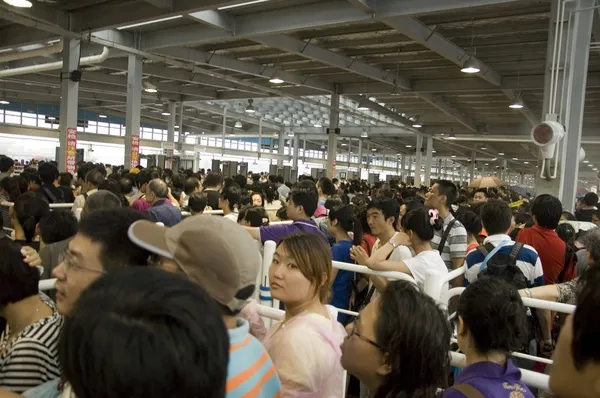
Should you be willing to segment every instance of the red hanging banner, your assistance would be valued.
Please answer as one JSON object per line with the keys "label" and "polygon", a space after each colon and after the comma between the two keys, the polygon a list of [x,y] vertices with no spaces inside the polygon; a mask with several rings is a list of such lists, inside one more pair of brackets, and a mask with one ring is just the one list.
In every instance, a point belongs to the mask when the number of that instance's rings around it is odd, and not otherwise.
{"label": "red hanging banner", "polygon": [[132,135],[131,140],[131,144],[130,169],[135,167],[139,165],[139,155],[140,143],[140,139],[138,135]]}
{"label": "red hanging banner", "polygon": [[74,175],[76,170],[77,140],[77,128],[67,128],[66,137],[66,165],[65,170],[70,173]]}

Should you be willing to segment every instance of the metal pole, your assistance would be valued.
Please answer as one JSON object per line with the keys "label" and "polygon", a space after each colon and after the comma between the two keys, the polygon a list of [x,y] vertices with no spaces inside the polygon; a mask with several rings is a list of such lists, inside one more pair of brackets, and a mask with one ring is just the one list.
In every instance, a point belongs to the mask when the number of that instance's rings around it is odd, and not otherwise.
{"label": "metal pole", "polygon": [[417,188],[421,186],[421,174],[422,158],[423,138],[422,134],[418,133],[417,136],[416,150],[415,163],[415,175],[414,184]]}
{"label": "metal pole", "polygon": [[[63,50],[63,65],[61,77],[61,91],[62,97],[60,103],[60,118],[59,155],[57,160],[61,172],[67,171],[73,174],[75,173],[75,160],[76,156],[74,152],[76,151],[78,111],[78,94],[79,82],[72,81],[69,77],[70,72],[78,69],[81,47],[81,41],[63,38],[64,43]],[[71,137],[66,137],[71,132]],[[69,143],[69,148],[66,147]]]}
{"label": "metal pole", "polygon": [[575,203],[575,197],[578,183],[579,161],[583,120],[589,59],[589,49],[595,10],[595,0],[576,0],[576,10],[586,10],[575,12],[572,18],[570,51],[568,65],[565,118],[566,134],[563,145],[566,145],[565,156],[566,160],[561,169],[559,198],[567,211],[574,211]]}
{"label": "metal pole", "polygon": [[430,135],[427,138],[427,146],[425,170],[424,179],[424,185],[428,188],[431,184],[431,172],[433,164],[433,139]]}
{"label": "metal pole", "polygon": [[[126,168],[134,168],[139,162],[139,138],[140,132],[142,77],[143,64],[142,59],[134,55],[128,55],[128,62],[127,89],[126,118],[126,126],[124,144],[124,164]],[[132,145],[132,140],[138,141],[138,145]],[[139,137],[135,139],[132,137]]]}

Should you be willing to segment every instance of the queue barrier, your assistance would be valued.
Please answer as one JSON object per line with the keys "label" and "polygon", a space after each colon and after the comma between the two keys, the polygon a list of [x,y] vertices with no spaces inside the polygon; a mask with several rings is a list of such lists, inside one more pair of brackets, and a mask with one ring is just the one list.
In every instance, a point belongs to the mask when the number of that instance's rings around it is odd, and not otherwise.
{"label": "queue barrier", "polygon": [[[62,209],[67,208],[71,209],[73,205],[73,203],[60,203],[54,204],[54,203],[49,205],[50,209]],[[14,203],[12,202],[2,201],[4,202],[0,202],[0,206],[7,207],[14,207]]]}

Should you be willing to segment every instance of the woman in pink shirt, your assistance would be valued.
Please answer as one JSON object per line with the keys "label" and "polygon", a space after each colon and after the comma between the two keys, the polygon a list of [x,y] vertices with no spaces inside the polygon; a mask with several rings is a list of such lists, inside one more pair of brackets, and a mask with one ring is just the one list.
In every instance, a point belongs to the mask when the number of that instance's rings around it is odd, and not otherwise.
{"label": "woman in pink shirt", "polygon": [[341,354],[340,346],[346,335],[344,328],[337,321],[337,309],[327,305],[331,281],[332,264],[330,249],[320,237],[307,233],[295,233],[287,236],[279,242],[269,273],[271,296],[285,304],[286,312],[284,320],[274,325],[268,332],[263,342],[276,367],[283,386],[282,397],[302,397],[329,398],[344,397],[343,370],[340,362]]}

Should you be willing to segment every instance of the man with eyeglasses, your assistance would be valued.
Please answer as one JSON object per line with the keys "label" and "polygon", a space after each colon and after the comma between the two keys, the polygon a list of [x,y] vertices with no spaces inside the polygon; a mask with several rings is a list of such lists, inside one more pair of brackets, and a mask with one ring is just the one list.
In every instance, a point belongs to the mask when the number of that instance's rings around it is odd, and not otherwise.
{"label": "man with eyeglasses", "polygon": [[[94,211],[82,218],[77,234],[70,240],[58,266],[52,272],[52,276],[56,278],[56,303],[59,314],[66,315],[71,313],[80,295],[96,280],[103,275],[131,266],[147,266],[150,253],[130,241],[127,234],[129,227],[138,220],[149,220],[148,214],[129,208],[115,209]],[[62,393],[59,388],[59,380],[54,380],[41,385],[24,393],[23,396],[31,398],[59,398]],[[4,391],[0,390],[0,397],[13,397]]]}

